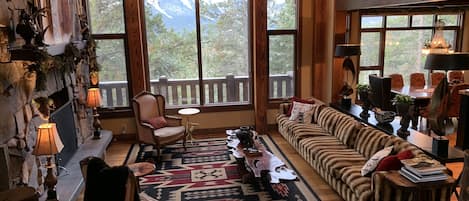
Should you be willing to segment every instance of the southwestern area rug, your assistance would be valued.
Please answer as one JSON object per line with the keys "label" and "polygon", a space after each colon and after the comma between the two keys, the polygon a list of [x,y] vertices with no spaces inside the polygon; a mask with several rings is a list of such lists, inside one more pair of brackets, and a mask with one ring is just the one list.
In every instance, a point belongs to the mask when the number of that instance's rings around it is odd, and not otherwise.
{"label": "southwestern area rug", "polygon": [[[177,201],[199,200],[210,201],[236,201],[240,200],[253,201],[281,200],[292,201],[314,201],[319,200],[311,188],[304,181],[302,177],[298,174],[298,180],[290,181],[283,181],[279,184],[272,184],[264,179],[256,179],[251,182],[243,183],[240,175],[238,171],[238,165],[235,158],[231,155],[224,139],[218,138],[196,140],[192,143],[186,143],[187,150],[185,151],[181,143],[165,146],[162,152],[162,161],[156,164],[156,168],[155,172],[139,178],[140,190],[141,190],[140,197],[142,201],[164,201],[168,200]],[[146,147],[135,145],[130,148],[126,162],[130,163],[148,161],[153,161],[152,155],[151,146]],[[279,149],[269,136],[260,135],[259,139],[265,145],[268,150],[279,158],[290,168],[295,169]]]}

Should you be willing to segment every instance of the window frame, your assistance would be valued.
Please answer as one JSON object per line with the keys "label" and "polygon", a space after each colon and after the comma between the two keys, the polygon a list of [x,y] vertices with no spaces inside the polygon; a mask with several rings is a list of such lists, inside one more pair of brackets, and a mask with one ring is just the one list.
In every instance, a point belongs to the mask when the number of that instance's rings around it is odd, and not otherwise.
{"label": "window frame", "polygon": [[[386,35],[387,31],[395,31],[418,30],[432,30],[431,36],[435,35],[435,29],[436,31],[435,23],[437,20],[439,15],[457,15],[458,17],[457,21],[458,25],[449,26],[445,26],[442,30],[450,30],[455,31],[455,47],[453,48],[456,52],[460,50],[462,45],[462,27],[464,23],[464,12],[458,11],[453,11],[437,12],[433,11],[423,12],[412,12],[406,13],[389,11],[384,13],[376,11],[360,12],[359,23],[360,24],[359,31],[359,38],[361,43],[361,37],[363,33],[375,32],[380,33],[379,49],[378,58],[378,65],[369,66],[365,66],[359,65],[358,74],[362,71],[378,70],[381,77],[384,73],[385,51],[385,47]],[[377,28],[361,28],[362,18],[365,16],[379,16],[383,17],[382,27]],[[408,19],[407,26],[403,27],[387,27],[387,20],[388,16],[395,16],[398,15],[407,15]],[[433,19],[432,26],[412,26],[413,15],[433,15]]]}
{"label": "window frame", "polygon": [[[97,108],[102,118],[116,118],[133,116],[133,113],[131,109],[131,92],[132,88],[131,76],[129,72],[131,71],[129,58],[127,34],[126,11],[124,0],[122,2],[123,21],[124,25],[124,29],[122,33],[102,33],[94,34],[92,30],[94,29],[91,25],[92,17],[90,12],[87,13],[90,26],[89,27],[91,34],[92,39],[97,40],[123,40],[123,46],[124,50],[127,87],[127,100],[130,106],[108,107],[101,107]],[[87,8],[89,4],[87,1]]]}
{"label": "window frame", "polygon": [[[294,76],[293,85],[294,83],[293,92],[293,96],[299,96],[300,87],[301,79],[300,74],[301,76],[301,70],[299,66],[299,61],[301,61],[301,27],[302,21],[301,14],[302,0],[296,0],[296,17],[295,15],[296,20],[295,29],[269,29],[267,26],[267,39],[266,43],[267,47],[267,58],[270,53],[270,49],[269,44],[270,36],[274,36],[291,35],[293,36],[294,50],[294,55],[293,62],[294,60],[293,68]],[[270,98],[270,92],[267,92],[269,96],[268,98],[269,108],[277,108],[279,104],[287,99],[292,97],[274,98]],[[268,80],[270,77],[270,70],[269,61],[267,61],[268,75],[267,73]],[[270,87],[270,80],[268,86]],[[268,90],[270,91],[270,88]]]}

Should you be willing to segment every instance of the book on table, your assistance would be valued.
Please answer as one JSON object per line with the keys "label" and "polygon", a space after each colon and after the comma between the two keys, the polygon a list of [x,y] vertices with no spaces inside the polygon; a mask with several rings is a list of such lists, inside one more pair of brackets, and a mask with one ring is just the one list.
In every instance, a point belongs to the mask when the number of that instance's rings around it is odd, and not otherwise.
{"label": "book on table", "polygon": [[400,174],[414,183],[430,182],[437,181],[442,181],[448,179],[448,175],[445,173],[441,171],[439,173],[427,175],[419,175],[409,170],[405,167],[404,167],[399,170]]}
{"label": "book on table", "polygon": [[403,166],[399,172],[403,176],[415,183],[426,182],[446,180],[449,176],[443,171],[447,169],[444,165],[433,159],[421,158],[415,158],[413,159],[407,159],[401,161]]}

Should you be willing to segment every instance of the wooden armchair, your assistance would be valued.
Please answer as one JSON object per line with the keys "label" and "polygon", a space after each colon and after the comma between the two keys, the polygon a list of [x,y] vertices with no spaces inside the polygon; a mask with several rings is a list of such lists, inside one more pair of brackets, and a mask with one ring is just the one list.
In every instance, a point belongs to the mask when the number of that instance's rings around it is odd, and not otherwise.
{"label": "wooden armchair", "polygon": [[[161,95],[157,95],[144,91],[135,96],[132,101],[132,104],[135,116],[137,131],[137,139],[139,143],[153,145],[156,149],[158,159],[160,156],[160,150],[162,146],[173,143],[179,140],[183,140],[183,145],[185,148],[186,140],[186,131],[184,126],[182,126],[181,118],[177,117],[169,116],[165,114],[165,98]],[[161,118],[162,116],[166,124],[161,127],[151,123],[153,118]]]}

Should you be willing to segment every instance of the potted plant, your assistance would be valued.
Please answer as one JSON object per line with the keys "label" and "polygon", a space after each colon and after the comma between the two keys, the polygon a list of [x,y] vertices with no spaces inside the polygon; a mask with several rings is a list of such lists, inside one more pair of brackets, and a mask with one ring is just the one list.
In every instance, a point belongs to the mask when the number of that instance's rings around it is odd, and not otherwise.
{"label": "potted plant", "polygon": [[394,98],[392,100],[392,104],[396,106],[396,111],[400,117],[408,113],[410,105],[414,104],[413,103],[413,98],[407,95],[396,94]]}
{"label": "potted plant", "polygon": [[363,118],[367,118],[370,116],[368,112],[370,109],[371,104],[368,98],[368,93],[369,95],[370,88],[368,84],[357,84],[356,89],[359,96],[359,100],[362,101],[362,111],[359,115]]}
{"label": "potted plant", "polygon": [[402,127],[397,130],[398,137],[399,136],[403,138],[407,137],[411,133],[407,130],[410,124],[411,116],[408,110],[412,110],[411,105],[413,105],[413,101],[412,97],[405,95],[397,94],[392,101],[393,105],[397,106],[396,107],[396,111],[401,118],[400,124],[401,126]]}

